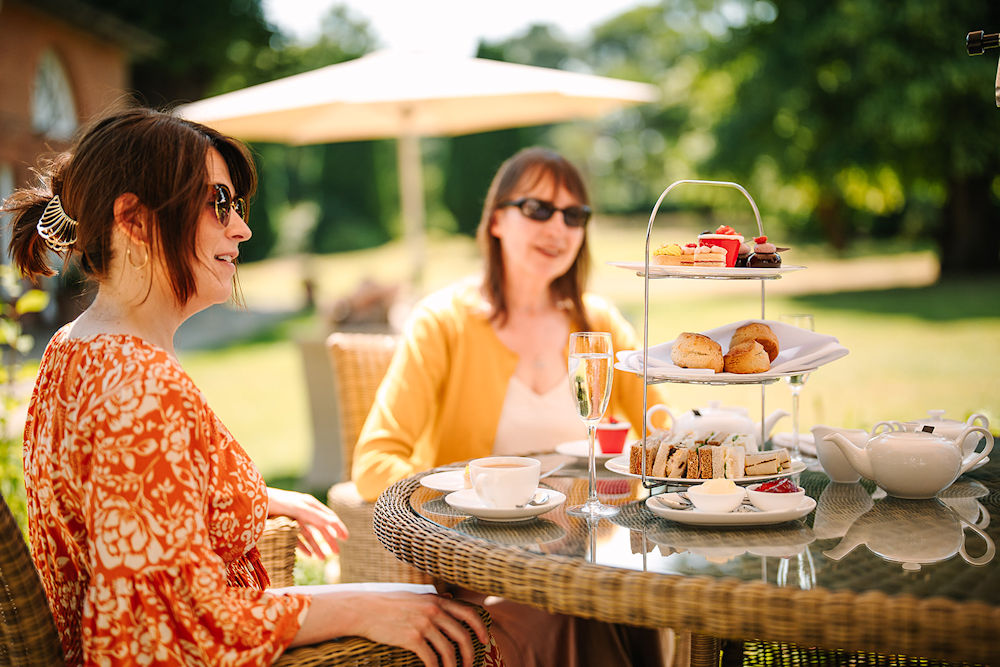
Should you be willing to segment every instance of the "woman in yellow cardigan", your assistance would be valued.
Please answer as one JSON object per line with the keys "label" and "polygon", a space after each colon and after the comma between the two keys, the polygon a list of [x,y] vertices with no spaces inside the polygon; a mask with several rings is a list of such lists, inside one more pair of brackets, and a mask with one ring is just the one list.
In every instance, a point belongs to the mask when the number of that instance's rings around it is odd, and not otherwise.
{"label": "woman in yellow cardigan", "polygon": [[[586,438],[586,430],[573,405],[566,375],[569,333],[582,330],[611,331],[615,351],[637,348],[636,332],[610,303],[584,291],[589,263],[586,228],[590,215],[586,188],[577,169],[560,155],[545,149],[529,147],[502,164],[489,189],[477,235],[487,263],[482,281],[464,281],[429,296],[416,306],[357,443],[351,474],[363,499],[373,500],[393,482],[435,466],[493,454],[524,454],[552,450],[561,442]],[[637,431],[642,425],[642,380],[634,375],[615,370],[611,400],[606,414],[627,418]],[[660,386],[648,387],[648,405],[665,402]]]}
{"label": "woman in yellow cardigan", "polygon": [[[355,451],[352,476],[362,497],[372,501],[393,482],[435,466],[493,454],[516,455],[553,450],[558,443],[585,438],[587,432],[575,409],[567,379],[568,334],[579,330],[611,331],[615,351],[637,347],[635,331],[609,302],[584,292],[588,270],[587,224],[591,215],[586,188],[577,169],[563,157],[547,149],[529,147],[503,163],[489,188],[477,236],[486,261],[484,278],[460,283],[428,296],[416,306],[364,426]],[[659,636],[652,631],[552,615],[521,605],[491,599],[485,602],[495,620],[494,632],[506,661],[512,665],[553,665],[660,664]],[[616,370],[608,414],[624,417],[641,430],[643,406],[641,378]],[[648,405],[664,401],[659,387],[650,386]]]}

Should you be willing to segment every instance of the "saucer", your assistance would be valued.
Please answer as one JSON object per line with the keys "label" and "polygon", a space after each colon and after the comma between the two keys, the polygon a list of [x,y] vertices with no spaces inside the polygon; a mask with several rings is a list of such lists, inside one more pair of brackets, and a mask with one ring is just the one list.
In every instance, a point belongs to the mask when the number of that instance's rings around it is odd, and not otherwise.
{"label": "saucer", "polygon": [[430,474],[420,478],[420,484],[430,489],[445,492],[451,492],[466,488],[464,477],[464,469],[458,469],[456,470],[448,470]]}
{"label": "saucer", "polygon": [[775,524],[798,519],[809,514],[816,506],[816,501],[810,497],[806,496],[799,505],[792,509],[764,511],[705,512],[698,509],[679,510],[670,508],[662,504],[657,500],[657,496],[651,496],[645,500],[646,507],[656,515],[680,523],[695,525],[738,526]]}
{"label": "saucer", "polygon": [[539,506],[528,506],[521,508],[495,508],[487,507],[479,498],[473,489],[464,489],[452,492],[445,497],[445,501],[454,508],[462,512],[486,521],[503,522],[510,522],[523,521],[552,510],[565,502],[566,496],[561,492],[546,488],[544,490],[549,496],[547,502]]}
{"label": "saucer", "polygon": [[[560,454],[577,458],[588,459],[588,451],[589,443],[587,439],[565,442],[556,446],[555,451]],[[595,442],[595,460],[606,460],[621,455],[621,452],[608,454],[602,453],[599,443]]]}

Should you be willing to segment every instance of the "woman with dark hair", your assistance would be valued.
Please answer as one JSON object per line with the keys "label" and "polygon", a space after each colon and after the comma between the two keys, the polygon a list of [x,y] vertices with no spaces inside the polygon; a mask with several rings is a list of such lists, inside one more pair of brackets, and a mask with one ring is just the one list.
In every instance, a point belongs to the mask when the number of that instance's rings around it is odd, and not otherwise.
{"label": "woman with dark hair", "polygon": [[250,238],[246,203],[256,187],[255,169],[245,146],[208,128],[159,111],[135,108],[112,113],[84,131],[72,149],[46,165],[39,187],[17,191],[3,206],[13,214],[11,255],[25,276],[52,275],[51,253],[74,257],[98,288],[92,306],[53,336],[41,361],[24,433],[24,462],[31,550],[55,618],[68,664],[270,664],[285,648],[353,634],[414,650],[428,666],[454,662],[448,638],[458,643],[466,661],[472,658],[471,640],[461,621],[487,640],[485,627],[472,608],[436,595],[347,591],[329,587],[271,590],[256,547],[267,515],[286,514],[303,524],[308,549],[319,551],[319,540],[333,546],[347,534],[336,515],[310,496],[270,488],[178,363],[173,348],[174,333],[189,316],[232,296],[240,243]]}
{"label": "woman with dark hair", "polygon": [[[465,281],[428,296],[415,307],[356,445],[351,476],[364,500],[373,500],[394,482],[431,467],[489,455],[523,455],[554,450],[559,443],[586,438],[586,429],[574,406],[567,379],[568,334],[582,330],[611,331],[615,351],[637,347],[635,331],[610,303],[584,291],[588,270],[587,224],[592,214],[586,188],[578,169],[554,151],[536,147],[522,150],[503,163],[489,187],[477,235],[486,264],[483,279]],[[640,656],[658,643],[653,632],[625,630],[594,622],[554,617],[523,605],[489,606],[501,652],[511,665],[657,664],[655,657],[646,662]],[[642,379],[616,371],[607,415],[624,415],[639,429],[643,418]],[[648,404],[665,402],[661,389],[649,386]]]}

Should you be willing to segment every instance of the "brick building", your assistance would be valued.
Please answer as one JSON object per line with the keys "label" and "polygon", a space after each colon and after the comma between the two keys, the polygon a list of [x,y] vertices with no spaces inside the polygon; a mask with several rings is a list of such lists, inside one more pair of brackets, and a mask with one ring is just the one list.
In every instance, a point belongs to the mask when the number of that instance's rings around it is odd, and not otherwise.
{"label": "brick building", "polygon": [[[15,188],[32,182],[31,169],[43,155],[65,149],[78,126],[126,94],[130,56],[149,52],[155,45],[155,40],[132,26],[79,0],[0,0],[0,201]],[[3,223],[0,238],[4,251],[0,253],[5,262],[8,231]]]}

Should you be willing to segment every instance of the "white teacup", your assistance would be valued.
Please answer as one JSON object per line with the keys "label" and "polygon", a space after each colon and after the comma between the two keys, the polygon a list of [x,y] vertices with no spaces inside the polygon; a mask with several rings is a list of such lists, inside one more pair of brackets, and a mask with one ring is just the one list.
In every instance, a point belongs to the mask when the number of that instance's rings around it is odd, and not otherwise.
{"label": "white teacup", "polygon": [[855,483],[859,481],[860,475],[847,459],[838,446],[824,439],[828,434],[836,432],[843,435],[859,447],[864,447],[871,436],[868,432],[862,429],[856,429],[836,428],[824,425],[817,425],[812,427],[811,431],[813,435],[818,459],[823,469],[830,477],[832,481],[840,483]]}
{"label": "white teacup", "polygon": [[534,458],[513,456],[494,456],[472,460],[469,464],[470,481],[479,499],[489,508],[510,509],[528,502],[533,496],[538,488],[540,469],[540,461]]}

